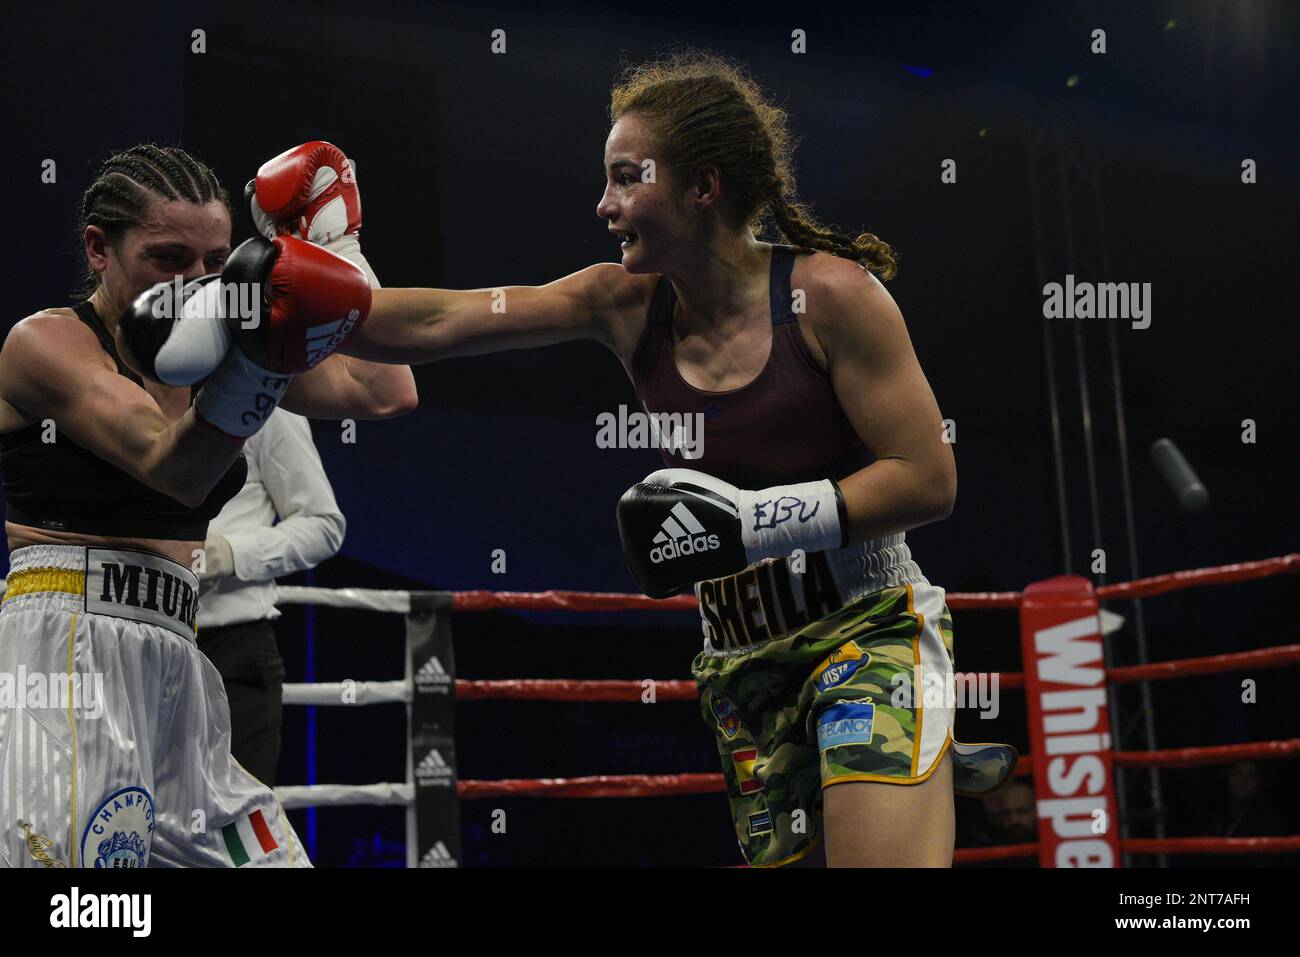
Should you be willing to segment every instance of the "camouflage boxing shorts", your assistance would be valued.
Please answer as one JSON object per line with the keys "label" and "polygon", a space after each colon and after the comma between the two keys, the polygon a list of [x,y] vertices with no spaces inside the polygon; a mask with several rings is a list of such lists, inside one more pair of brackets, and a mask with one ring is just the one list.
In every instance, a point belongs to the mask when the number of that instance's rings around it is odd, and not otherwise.
{"label": "camouflage boxing shorts", "polygon": [[789,634],[746,648],[719,650],[707,645],[691,665],[699,689],[703,717],[716,735],[736,835],[746,860],[754,866],[785,864],[799,858],[817,846],[823,787],[858,780],[914,785],[927,779],[951,746],[954,709],[945,694],[925,694],[926,688],[947,687],[953,676],[953,632],[943,590],[923,581],[867,593]]}

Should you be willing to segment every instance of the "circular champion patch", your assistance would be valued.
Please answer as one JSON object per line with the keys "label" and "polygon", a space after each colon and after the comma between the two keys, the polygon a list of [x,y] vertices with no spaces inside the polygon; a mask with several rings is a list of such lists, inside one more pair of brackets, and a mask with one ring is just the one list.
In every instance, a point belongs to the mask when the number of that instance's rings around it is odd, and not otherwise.
{"label": "circular champion patch", "polygon": [[146,789],[136,786],[128,786],[120,789],[104,799],[88,820],[81,842],[81,865],[99,868],[141,868],[147,866],[152,833],[154,829],[154,801]]}

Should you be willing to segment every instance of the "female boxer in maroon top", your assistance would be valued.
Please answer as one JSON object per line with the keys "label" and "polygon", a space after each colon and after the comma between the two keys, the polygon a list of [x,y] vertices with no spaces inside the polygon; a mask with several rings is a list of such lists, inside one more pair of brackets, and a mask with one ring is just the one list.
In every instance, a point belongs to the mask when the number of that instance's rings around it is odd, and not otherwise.
{"label": "female boxer in maroon top", "polygon": [[[818,225],[796,198],[785,117],[738,67],[720,58],[687,53],[636,68],[613,89],[605,189],[595,210],[622,245],[622,264],[597,264],[540,287],[504,287],[506,309],[497,308],[494,290],[376,289],[370,320],[342,351],[374,360],[416,362],[591,338],[604,343],[622,362],[648,412],[704,414],[702,455],[664,454],[669,466],[631,489],[618,507],[624,548],[635,577],[647,594],[664,595],[695,582],[706,645],[694,665],[706,721],[715,725],[739,843],[753,865],[818,859],[821,834],[828,863],[848,865],[948,865],[954,836],[951,701],[922,705],[922,684],[952,680],[951,629],[941,591],[925,581],[903,541],[904,531],[946,517],[953,507],[957,474],[936,401],[914,354],[900,311],[881,283],[896,271],[892,250],[870,232],[848,237]],[[956,753],[957,786],[978,791],[1000,781],[1011,768],[1004,749],[988,765]],[[789,243],[771,246],[755,237],[769,219]],[[900,686],[912,699],[890,699]]]}

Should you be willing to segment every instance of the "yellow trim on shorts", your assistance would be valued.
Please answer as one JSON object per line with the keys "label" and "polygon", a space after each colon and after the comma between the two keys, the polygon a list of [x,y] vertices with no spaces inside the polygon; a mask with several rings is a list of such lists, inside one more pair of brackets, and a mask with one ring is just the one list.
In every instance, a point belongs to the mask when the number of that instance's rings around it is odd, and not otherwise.
{"label": "yellow trim on shorts", "polygon": [[[845,782],[871,782],[910,785],[922,783],[930,777],[949,748],[953,739],[951,732],[947,733],[939,754],[930,769],[923,775],[917,775],[922,738],[924,718],[924,706],[915,708],[917,715],[917,721],[911,765],[911,776],[905,778],[874,774],[857,774],[837,776],[822,782],[821,786],[823,790],[833,784]],[[913,585],[906,582],[907,603],[908,613],[918,620],[918,629],[912,640],[914,675],[918,673],[921,662],[919,643],[925,624],[924,615],[915,612]]]}
{"label": "yellow trim on shorts", "polygon": [[[914,615],[918,621],[918,629],[912,640],[913,660],[913,676],[920,676],[924,685],[924,676],[921,671],[921,660],[919,646],[919,641],[924,631],[925,624],[924,615],[915,612],[914,603],[914,594],[912,586],[909,582],[906,586],[908,601],[908,608],[909,614]],[[913,756],[910,770],[914,777],[917,772],[921,743],[923,739],[924,711],[924,686],[920,689],[921,697],[921,706],[915,708],[917,719],[914,741]],[[913,688],[913,695],[917,695],[917,689]]]}
{"label": "yellow trim on shorts", "polygon": [[821,834],[819,833],[813,836],[812,842],[805,848],[796,854],[790,856],[777,861],[758,864],[749,864],[748,866],[756,869],[773,868],[785,866],[792,864],[802,859],[818,847],[821,842]]}
{"label": "yellow trim on shorts", "polygon": [[84,570],[55,568],[30,568],[11,573],[7,579],[7,585],[3,600],[7,601],[12,598],[36,592],[60,592],[82,596],[85,592],[85,574]]}
{"label": "yellow trim on shorts", "polygon": [[872,782],[903,785],[913,785],[924,783],[940,765],[941,761],[949,750],[953,739],[950,732],[946,737],[943,745],[931,768],[923,775],[906,778],[891,776],[869,774],[837,776],[821,783],[822,790],[835,784],[847,782]]}
{"label": "yellow trim on shorts", "polygon": [[[70,827],[71,867],[77,867],[77,857],[79,846],[77,835],[77,801],[76,790],[77,748],[76,723],[73,712],[71,695],[68,697],[68,717],[71,733],[71,763],[70,786],[71,791],[70,810]],[[67,672],[70,685],[73,672],[77,616],[74,612],[71,618],[69,637],[68,641]]]}

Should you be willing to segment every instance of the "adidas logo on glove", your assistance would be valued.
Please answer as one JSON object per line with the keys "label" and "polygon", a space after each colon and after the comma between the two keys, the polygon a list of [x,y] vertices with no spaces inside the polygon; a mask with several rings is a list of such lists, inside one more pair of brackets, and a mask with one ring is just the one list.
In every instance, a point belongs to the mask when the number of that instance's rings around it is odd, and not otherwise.
{"label": "adidas logo on glove", "polygon": [[649,553],[650,562],[657,564],[679,557],[692,555],[720,548],[720,540],[718,534],[706,534],[705,528],[690,512],[681,501],[673,506],[653,541],[656,545]]}

